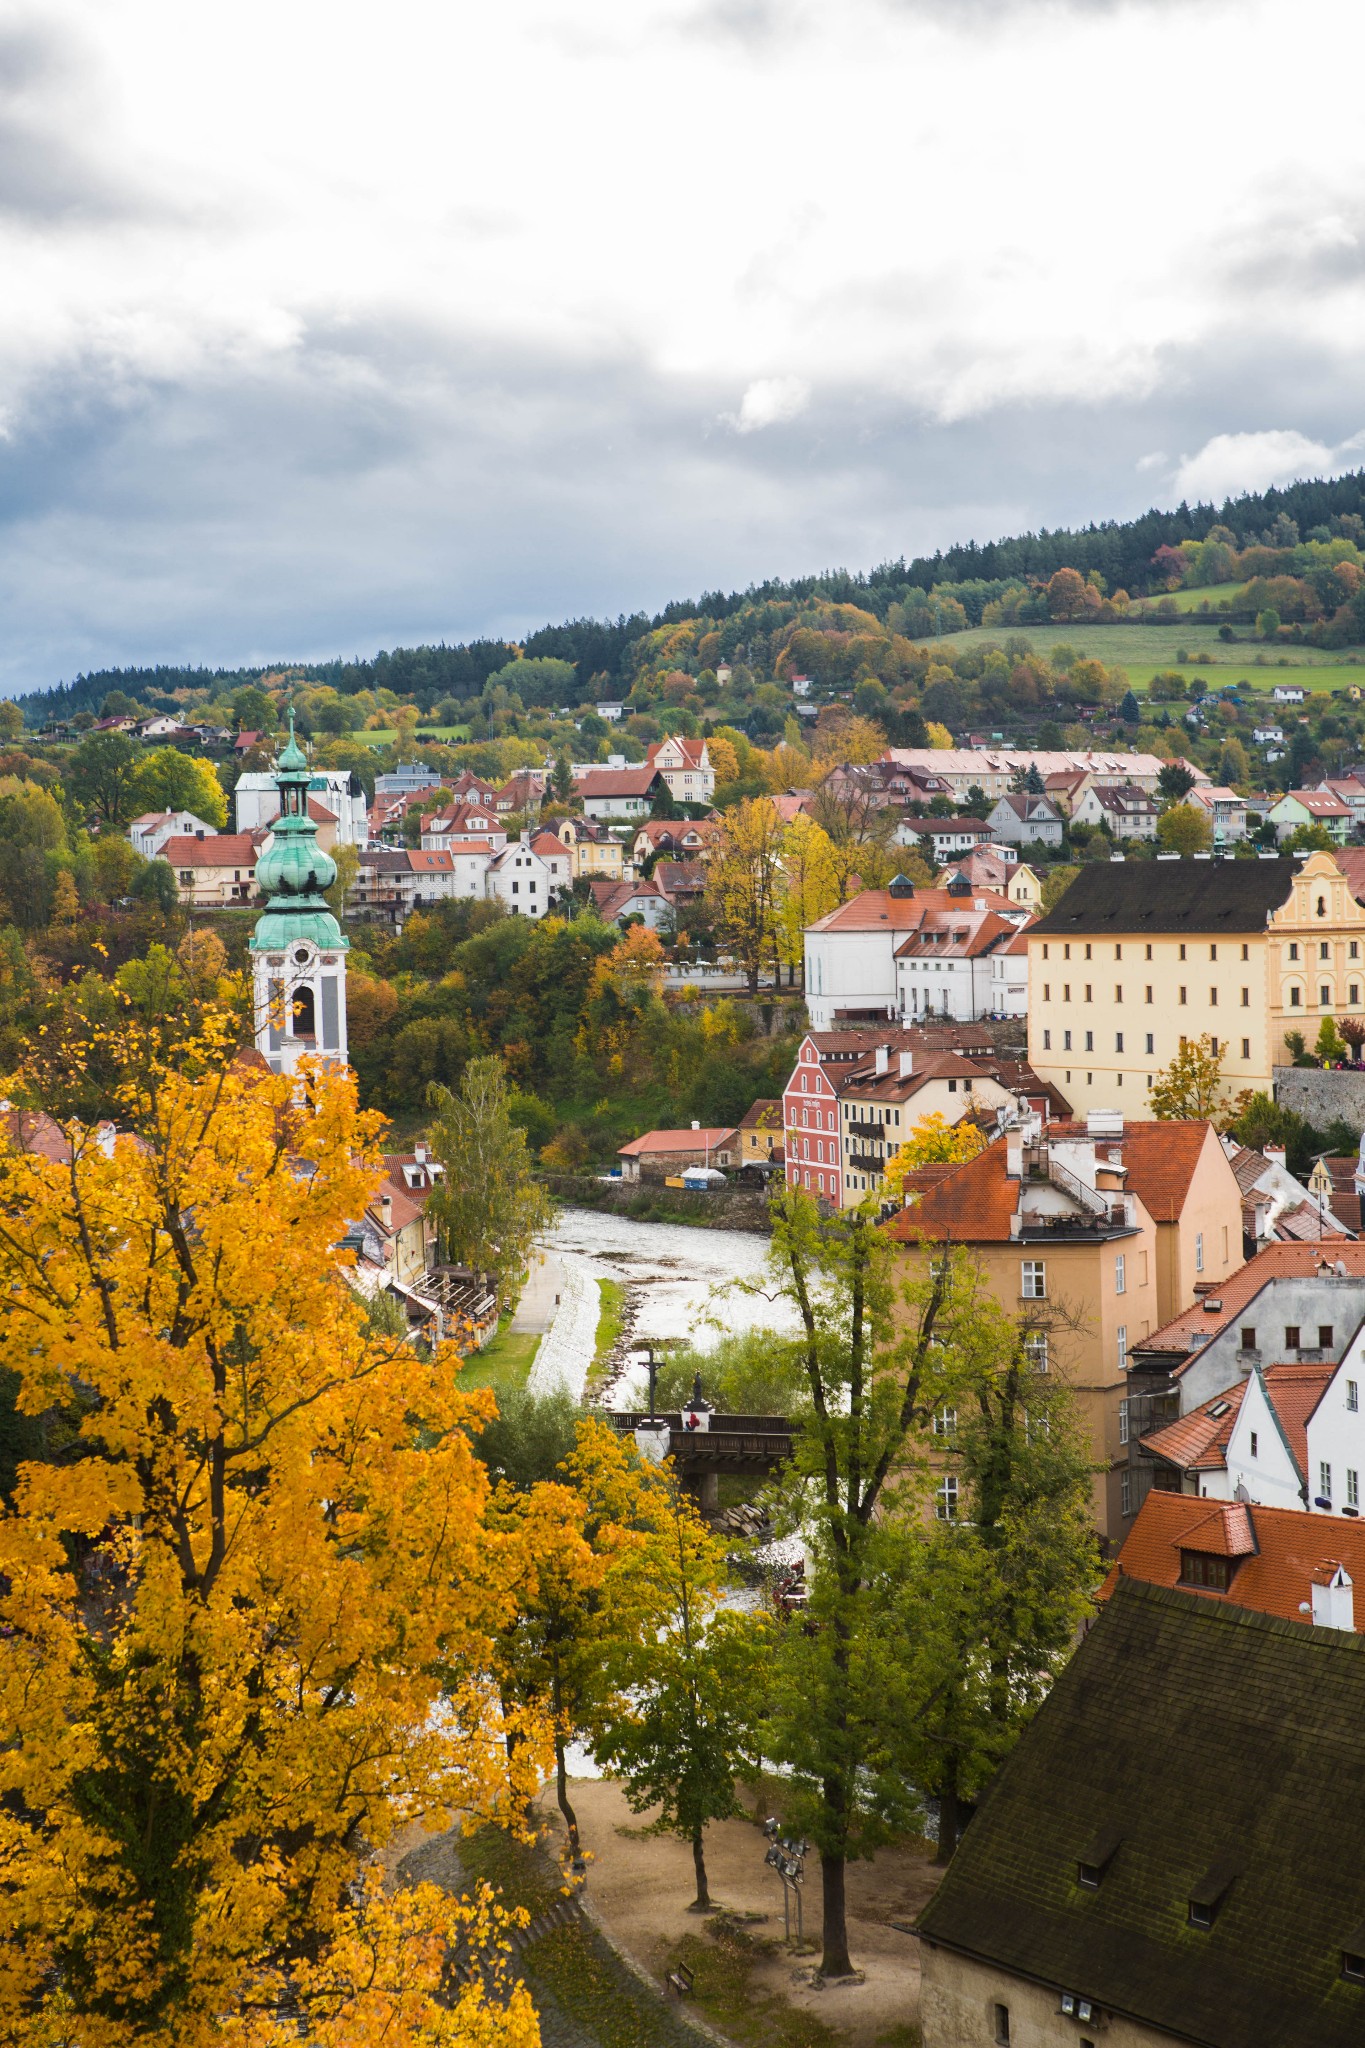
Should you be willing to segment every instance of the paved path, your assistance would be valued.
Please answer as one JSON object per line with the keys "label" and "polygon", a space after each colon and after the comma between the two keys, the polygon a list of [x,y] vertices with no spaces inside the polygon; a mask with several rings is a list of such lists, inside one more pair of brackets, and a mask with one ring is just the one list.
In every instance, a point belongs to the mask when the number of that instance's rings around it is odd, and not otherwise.
{"label": "paved path", "polygon": [[542,1333],[553,1323],[564,1285],[565,1271],[563,1264],[553,1251],[543,1250],[533,1256],[528,1277],[510,1326],[513,1332]]}

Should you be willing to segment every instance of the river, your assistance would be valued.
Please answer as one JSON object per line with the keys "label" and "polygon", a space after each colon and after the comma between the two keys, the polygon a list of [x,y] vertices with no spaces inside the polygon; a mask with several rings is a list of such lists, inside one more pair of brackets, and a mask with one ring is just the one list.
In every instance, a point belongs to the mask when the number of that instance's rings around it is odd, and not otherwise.
{"label": "river", "polygon": [[[734,1283],[763,1284],[769,1248],[768,1239],[757,1234],[681,1225],[642,1222],[604,1212],[569,1207],[561,1212],[544,1245],[547,1266],[557,1269],[558,1304],[537,1353],[528,1383],[540,1393],[562,1386],[581,1400],[594,1353],[600,1306],[599,1281],[610,1278],[628,1287],[636,1314],[634,1333],[637,1341],[685,1338],[702,1350],[711,1348],[722,1335],[755,1327],[794,1328],[785,1303],[741,1291]],[[643,1372],[634,1369],[620,1380],[609,1400],[617,1407],[633,1406],[643,1384]]]}

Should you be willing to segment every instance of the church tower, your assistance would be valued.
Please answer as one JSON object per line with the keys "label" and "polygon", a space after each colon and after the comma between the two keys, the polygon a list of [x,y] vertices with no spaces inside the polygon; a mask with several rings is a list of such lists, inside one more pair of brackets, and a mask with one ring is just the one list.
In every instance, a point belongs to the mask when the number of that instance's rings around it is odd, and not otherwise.
{"label": "church tower", "polygon": [[295,737],[291,709],[289,739],[276,764],[281,811],[272,824],[273,842],[257,863],[256,879],[268,900],[251,939],[256,1045],[275,1073],[294,1073],[301,1058],[313,1057],[330,1066],[347,1060],[345,955],[350,947],[322,893],[336,878],[337,868],[330,855],[317,845],[315,824],[308,814],[309,765]]}

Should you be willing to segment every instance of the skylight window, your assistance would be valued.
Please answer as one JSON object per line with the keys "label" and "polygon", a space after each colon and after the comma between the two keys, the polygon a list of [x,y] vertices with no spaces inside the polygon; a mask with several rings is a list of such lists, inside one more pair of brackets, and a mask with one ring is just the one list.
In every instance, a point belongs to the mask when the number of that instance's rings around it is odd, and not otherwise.
{"label": "skylight window", "polygon": [[1231,1404],[1228,1400],[1222,1400],[1211,1406],[1207,1412],[1211,1419],[1217,1419],[1229,1412]]}

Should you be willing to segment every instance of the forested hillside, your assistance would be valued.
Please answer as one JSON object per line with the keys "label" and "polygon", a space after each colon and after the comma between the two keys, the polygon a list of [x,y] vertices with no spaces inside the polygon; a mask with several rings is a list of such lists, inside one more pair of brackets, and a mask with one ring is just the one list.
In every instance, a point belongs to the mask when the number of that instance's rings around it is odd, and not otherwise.
{"label": "forested hillside", "polygon": [[[829,608],[847,608],[853,634],[859,622],[914,640],[981,625],[1042,623],[1060,615],[1037,594],[1060,569],[1073,569],[1104,600],[1158,598],[1180,584],[1231,582],[1239,554],[1264,551],[1267,560],[1246,572],[1263,578],[1299,572],[1286,558],[1305,544],[1365,540],[1365,470],[1334,479],[1305,482],[1212,505],[1150,511],[1135,520],[1026,534],[886,563],[863,573],[840,570],[672,602],[652,617],[641,613],[611,621],[582,619],[544,627],[528,635],[520,650],[498,640],[392,650],[365,658],[275,663],[244,669],[156,667],[95,671],[23,700],[32,724],[98,710],[107,694],[116,688],[154,708],[173,710],[192,692],[217,697],[281,674],[331,687],[343,696],[386,690],[424,710],[480,698],[490,678],[520,653],[573,667],[545,680],[570,696],[628,696],[644,666],[679,627],[689,648],[706,642],[703,665],[740,658],[759,668],[754,643],[806,617],[827,618]],[[1211,565],[1189,560],[1192,543],[1207,547],[1227,558]]]}

